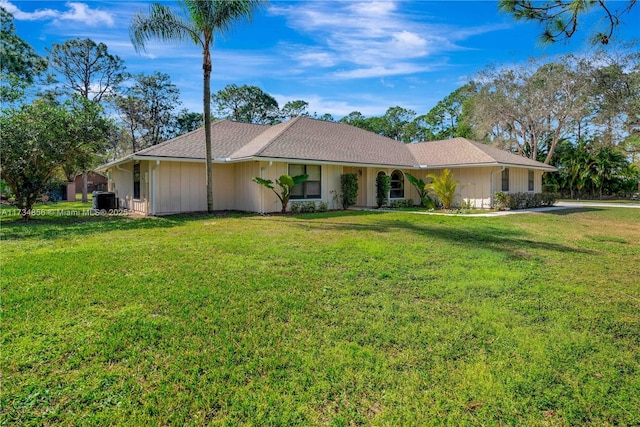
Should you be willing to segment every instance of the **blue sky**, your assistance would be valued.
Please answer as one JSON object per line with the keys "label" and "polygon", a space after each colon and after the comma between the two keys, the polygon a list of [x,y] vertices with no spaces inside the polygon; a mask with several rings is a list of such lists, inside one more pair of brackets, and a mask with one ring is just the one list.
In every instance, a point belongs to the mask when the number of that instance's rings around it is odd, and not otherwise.
{"label": "blue sky", "polygon": [[[585,34],[598,21],[593,14],[582,25],[580,34],[568,42],[543,47],[538,41],[539,27],[532,23],[515,22],[509,15],[498,13],[495,1],[390,1],[371,2],[324,0],[276,1],[255,16],[252,23],[239,23],[226,37],[216,39],[213,54],[212,93],[232,83],[255,85],[276,98],[282,107],[287,101],[301,99],[310,103],[310,113],[331,113],[336,119],[356,110],[368,116],[383,114],[388,107],[399,105],[422,114],[480,70],[489,65],[499,66],[524,62],[530,57],[552,56],[570,52],[588,53],[592,51]],[[151,42],[145,54],[137,54],[129,41],[128,28],[132,16],[138,11],[147,11],[150,2],[114,1],[18,1],[0,0],[0,5],[13,13],[18,34],[44,56],[46,47],[75,37],[88,38],[107,44],[110,52],[121,57],[131,73],[160,71],[169,74],[181,92],[182,108],[200,112],[202,108],[201,51],[191,44],[163,45]],[[640,6],[636,6],[631,15],[625,15],[620,31],[624,39],[640,38]],[[612,2],[619,8],[627,2]]]}

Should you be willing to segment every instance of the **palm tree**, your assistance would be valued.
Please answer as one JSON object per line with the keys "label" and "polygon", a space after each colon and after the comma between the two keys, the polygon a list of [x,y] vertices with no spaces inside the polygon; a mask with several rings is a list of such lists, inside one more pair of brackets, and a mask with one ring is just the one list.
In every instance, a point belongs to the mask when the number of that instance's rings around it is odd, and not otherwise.
{"label": "palm tree", "polygon": [[421,179],[417,178],[410,174],[411,173],[406,172],[405,175],[409,181],[414,187],[418,193],[419,197],[421,201],[421,206],[428,208],[433,208],[434,204],[433,200],[429,197],[427,187],[426,189],[427,183]]}
{"label": "palm tree", "polygon": [[448,169],[444,169],[440,175],[429,174],[425,177],[432,180],[432,182],[425,185],[425,189],[429,192],[434,194],[438,198],[442,204],[444,209],[450,209],[454,199],[456,190],[458,185],[458,181],[454,181],[452,172]]}
{"label": "palm tree", "polygon": [[603,190],[606,183],[611,181],[611,179],[622,171],[627,163],[625,154],[618,149],[611,146],[603,146],[598,148],[593,157],[593,173],[591,177],[594,186],[594,190],[598,190],[599,198],[603,199]]}
{"label": "palm tree", "polygon": [[148,15],[140,13],[133,17],[130,27],[130,38],[137,52],[145,50],[145,42],[151,39],[158,39],[162,41],[191,41],[203,50],[203,85],[204,89],[203,98],[206,153],[207,188],[207,205],[209,213],[213,211],[213,184],[211,142],[211,105],[210,80],[212,65],[210,52],[216,34],[221,35],[228,31],[235,22],[243,18],[251,18],[255,10],[266,2],[262,0],[180,0],[181,14],[164,5],[157,3],[151,5]]}

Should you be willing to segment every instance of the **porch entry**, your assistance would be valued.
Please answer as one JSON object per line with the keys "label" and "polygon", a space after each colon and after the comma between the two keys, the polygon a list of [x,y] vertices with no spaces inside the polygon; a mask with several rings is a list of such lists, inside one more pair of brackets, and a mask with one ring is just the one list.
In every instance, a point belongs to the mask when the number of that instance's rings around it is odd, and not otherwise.
{"label": "porch entry", "polygon": [[363,167],[343,167],[343,173],[345,174],[350,173],[355,174],[358,178],[358,194],[357,199],[356,206],[361,207],[366,207],[367,205],[366,197],[367,191],[367,169]]}

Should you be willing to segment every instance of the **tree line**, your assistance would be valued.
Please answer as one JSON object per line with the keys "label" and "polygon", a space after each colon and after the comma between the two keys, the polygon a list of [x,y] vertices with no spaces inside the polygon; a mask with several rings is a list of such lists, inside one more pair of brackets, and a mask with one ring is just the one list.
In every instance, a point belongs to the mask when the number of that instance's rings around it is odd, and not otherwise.
{"label": "tree line", "polygon": [[[632,46],[607,51],[601,50],[586,56],[570,54],[547,61],[532,59],[527,63],[497,68],[490,66],[443,99],[427,113],[419,115],[413,110],[398,106],[389,107],[383,115],[367,117],[356,110],[337,120],[406,143],[439,140],[462,137],[494,145],[512,152],[560,168],[560,173],[545,177],[546,183],[568,196],[601,197],[606,195],[634,193],[638,191],[640,150],[640,54]],[[281,110],[274,98],[257,87],[230,85],[212,96],[218,117],[242,122],[271,124],[299,116],[310,116],[305,100],[289,101]],[[330,116],[323,116],[324,120],[335,120]]]}

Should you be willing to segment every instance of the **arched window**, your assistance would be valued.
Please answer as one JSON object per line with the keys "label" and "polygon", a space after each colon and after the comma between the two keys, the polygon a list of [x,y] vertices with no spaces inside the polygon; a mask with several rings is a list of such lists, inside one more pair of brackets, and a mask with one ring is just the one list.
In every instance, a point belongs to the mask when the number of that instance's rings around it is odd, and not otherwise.
{"label": "arched window", "polygon": [[401,199],[405,197],[404,184],[404,176],[402,172],[398,170],[394,170],[391,174],[390,189],[389,199]]}

